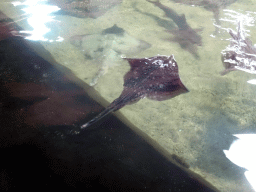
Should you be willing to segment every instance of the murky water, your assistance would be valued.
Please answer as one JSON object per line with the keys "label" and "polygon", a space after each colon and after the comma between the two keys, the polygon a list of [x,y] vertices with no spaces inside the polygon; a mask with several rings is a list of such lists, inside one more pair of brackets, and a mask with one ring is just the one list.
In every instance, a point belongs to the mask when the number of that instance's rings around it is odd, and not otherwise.
{"label": "murky water", "polygon": [[[223,150],[228,149],[234,138],[231,134],[248,133],[256,133],[255,102],[256,86],[246,82],[255,78],[255,75],[240,71],[233,71],[224,76],[219,75],[224,69],[221,59],[221,51],[230,44],[230,36],[225,29],[231,28],[236,31],[238,16],[244,15],[252,19],[251,26],[245,25],[248,34],[252,42],[256,42],[256,30],[254,22],[256,15],[252,12],[256,9],[256,4],[251,0],[238,0],[220,12],[220,23],[219,33],[216,34],[215,21],[212,12],[208,11],[202,7],[175,3],[168,0],[161,0],[160,2],[176,11],[179,15],[184,14],[189,25],[194,29],[202,29],[199,33],[202,38],[202,46],[196,46],[199,58],[194,57],[190,52],[182,48],[178,42],[169,41],[174,35],[166,30],[178,30],[177,26],[170,17],[164,17],[164,11],[146,0],[123,0],[122,3],[112,8],[105,14],[97,19],[89,18],[79,18],[66,15],[58,15],[54,19],[60,21],[57,25],[59,35],[65,39],[61,42],[42,42],[43,46],[50,51],[58,63],[70,69],[81,79],[89,84],[103,66],[105,71],[94,86],[102,97],[111,102],[119,96],[123,89],[123,77],[129,69],[128,62],[121,59],[122,56],[138,58],[173,54],[178,64],[181,80],[190,92],[166,101],[156,101],[144,99],[135,104],[126,106],[116,113],[121,113],[142,131],[155,141],[170,154],[174,154],[180,157],[189,165],[191,170],[199,174],[221,191],[252,191],[251,187],[246,180],[243,174],[243,170],[229,161],[224,155]],[[105,46],[92,47],[93,53],[89,53],[88,45],[80,47],[70,43],[70,38],[79,35],[94,35],[104,40],[105,36],[101,34],[103,30],[112,27],[114,24],[123,29],[128,36],[134,41],[142,41],[152,45],[146,49],[142,48],[137,51],[122,51],[129,49],[134,49],[137,45],[123,41],[125,45],[121,50],[120,39],[116,36],[111,45]],[[119,52],[114,49],[114,44],[119,41]],[[102,47],[106,52],[95,52]],[[92,46],[97,46],[92,42]],[[25,27],[25,21],[22,26]]]}

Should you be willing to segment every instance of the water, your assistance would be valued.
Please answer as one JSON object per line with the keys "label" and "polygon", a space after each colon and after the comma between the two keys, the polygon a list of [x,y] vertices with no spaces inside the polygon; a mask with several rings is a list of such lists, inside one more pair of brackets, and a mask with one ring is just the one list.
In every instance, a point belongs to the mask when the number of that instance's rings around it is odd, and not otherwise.
{"label": "water", "polygon": [[[128,63],[118,58],[108,59],[108,55],[99,58],[86,58],[83,51],[69,42],[69,38],[76,35],[93,34],[99,34],[105,29],[111,27],[115,24],[135,39],[144,41],[151,44],[150,48],[138,53],[127,54],[126,57],[151,57],[158,54],[165,55],[174,55],[179,67],[179,73],[182,81],[190,92],[166,101],[161,102],[144,99],[135,104],[126,106],[120,110],[123,115],[170,154],[174,154],[182,158],[189,165],[191,170],[199,174],[221,191],[252,191],[243,174],[243,170],[229,161],[224,155],[223,150],[228,149],[234,138],[231,134],[255,133],[256,127],[255,109],[256,103],[255,95],[256,91],[256,86],[246,82],[255,78],[255,75],[238,70],[221,77],[220,72],[224,70],[221,60],[221,51],[229,45],[230,36],[225,29],[229,28],[236,30],[237,26],[233,15],[227,15],[230,11],[220,11],[220,18],[221,23],[219,33],[215,33],[214,19],[212,13],[201,7],[195,7],[179,4],[166,0],[161,0],[162,4],[169,6],[179,14],[185,14],[188,24],[193,28],[203,28],[202,32],[198,32],[202,37],[203,46],[198,46],[199,59],[197,59],[187,51],[181,48],[178,43],[168,41],[173,35],[167,32],[164,26],[168,26],[170,30],[178,28],[170,18],[164,17],[164,12],[153,4],[142,0],[124,0],[121,4],[111,9],[104,15],[96,19],[88,18],[78,18],[69,16],[58,15],[55,19],[62,22],[59,26],[59,35],[64,38],[64,42],[42,42],[43,46],[50,51],[57,62],[72,70],[76,76],[89,84],[105,60],[112,62],[106,64],[108,68],[105,74],[99,78],[97,83],[94,87],[98,93],[110,103],[119,96],[123,88],[123,76],[129,69]],[[256,18],[255,14],[247,11],[254,12],[256,5],[251,1],[238,1],[225,8],[244,15],[249,14],[251,18]],[[256,29],[253,21],[251,26],[247,26],[247,33],[252,42],[256,43]]]}

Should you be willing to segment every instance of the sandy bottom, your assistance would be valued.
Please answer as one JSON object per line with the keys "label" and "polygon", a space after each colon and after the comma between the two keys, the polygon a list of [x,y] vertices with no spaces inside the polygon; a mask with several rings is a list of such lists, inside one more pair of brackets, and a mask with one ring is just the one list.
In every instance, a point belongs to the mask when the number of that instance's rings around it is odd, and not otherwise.
{"label": "sandy bottom", "polygon": [[[190,91],[189,93],[161,102],[144,99],[135,104],[126,106],[119,111],[136,126],[167,151],[180,157],[189,165],[191,170],[199,174],[221,191],[253,191],[243,175],[244,170],[233,164],[225,157],[223,150],[228,149],[234,138],[231,134],[248,133],[256,133],[256,122],[255,110],[256,102],[256,86],[248,84],[248,80],[255,78],[255,75],[239,71],[232,72],[224,76],[219,75],[224,68],[221,61],[221,52],[229,43],[229,34],[223,30],[215,37],[211,36],[215,30],[213,17],[212,13],[200,7],[192,7],[173,3],[167,0],[161,0],[161,3],[171,7],[179,14],[185,13],[188,22],[192,28],[204,28],[201,33],[203,45],[197,49],[200,59],[196,59],[188,52],[184,50],[177,43],[166,41],[173,35],[165,31],[164,27],[159,26],[154,16],[166,20],[167,24],[173,22],[168,18],[164,17],[163,11],[144,0],[124,0],[122,4],[110,10],[103,16],[96,19],[86,18],[82,19],[68,16],[59,16],[55,18],[62,21],[60,33],[67,39],[73,35],[94,34],[99,33],[104,29],[111,27],[115,24],[123,29],[131,36],[151,44],[150,48],[138,54],[128,55],[126,57],[149,57],[157,55],[174,55],[179,67],[179,71],[182,82]],[[81,79],[89,84],[101,65],[99,61],[86,59],[82,51],[67,41],[51,43],[47,42],[42,43],[46,49],[50,51],[57,62],[69,68]],[[130,69],[127,61],[121,61],[116,65],[110,66],[107,73],[102,77],[94,87],[102,97],[111,102],[120,95],[123,88],[123,76]],[[227,8],[246,14],[245,10],[252,11],[256,10],[251,1],[238,1]],[[222,27],[236,29],[236,25],[226,22],[222,22]],[[255,27],[251,27],[250,35],[256,32]],[[250,36],[251,41],[256,43],[256,37]],[[227,17],[221,11],[221,18]],[[176,26],[172,24],[171,28]]]}

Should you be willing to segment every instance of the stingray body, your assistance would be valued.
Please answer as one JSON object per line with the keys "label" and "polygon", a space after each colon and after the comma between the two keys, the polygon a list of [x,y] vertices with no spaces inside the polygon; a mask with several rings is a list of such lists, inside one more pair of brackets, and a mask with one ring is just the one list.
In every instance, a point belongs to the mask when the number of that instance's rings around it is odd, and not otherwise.
{"label": "stingray body", "polygon": [[166,16],[167,17],[171,18],[179,28],[181,30],[186,30],[191,27],[187,24],[186,19],[184,14],[181,15],[181,16],[174,11],[174,10],[169,7],[165,6],[166,5],[161,4],[159,0],[155,1],[147,0],[148,2],[152,3],[164,11]]}
{"label": "stingray body", "polygon": [[225,68],[225,69],[221,74],[221,75],[225,75],[231,71],[238,70],[244,71],[250,73],[256,74],[256,48],[252,43],[250,39],[245,37],[243,31],[241,24],[242,23],[239,23],[237,33],[232,30],[229,31],[230,36],[231,34],[232,39],[229,46],[225,49],[222,52],[222,61]]}
{"label": "stingray body", "polygon": [[147,49],[152,45],[142,40],[137,39],[131,36],[121,28],[115,25],[111,27],[103,30],[100,34],[96,34],[80,35],[71,37],[70,40],[71,44],[75,45],[82,51],[86,58],[86,59],[90,60],[94,63],[99,66],[99,70],[93,77],[90,83],[91,87],[92,86],[96,85],[101,76],[107,73],[109,67],[112,67],[120,63],[123,57],[127,57],[129,56],[138,54],[138,53]]}
{"label": "stingray body", "polygon": [[157,56],[149,58],[125,58],[129,63],[131,67],[130,71],[124,76],[124,88],[120,96],[111,103],[106,109],[93,119],[87,123],[81,126],[81,128],[85,128],[91,125],[104,117],[110,113],[120,109],[126,105],[134,103],[145,97],[149,98],[149,99],[161,101],[165,100],[170,99],[183,93],[189,92],[188,90],[183,84],[180,79],[178,71],[178,66],[175,60],[173,55],[169,56]]}
{"label": "stingray body", "polygon": [[[196,6],[201,6],[205,8],[205,9],[210,11],[213,12],[215,21],[216,21],[217,25],[220,25],[220,21],[219,17],[220,13],[220,10],[225,8],[229,5],[237,1],[238,0],[170,0],[177,3],[179,3],[186,4]],[[216,28],[216,32],[218,29],[219,28]]]}
{"label": "stingray body", "polygon": [[61,8],[62,10],[63,11],[70,15],[77,17],[87,17],[96,18],[103,15],[111,8],[121,3],[123,1],[121,0],[49,0],[49,4],[55,5]]}
{"label": "stingray body", "polygon": [[171,18],[178,27],[178,30],[166,30],[171,33],[175,36],[175,37],[171,40],[179,43],[182,48],[188,51],[194,56],[197,58],[199,57],[197,53],[196,45],[197,46],[201,46],[202,44],[202,40],[201,36],[197,33],[197,31],[201,31],[201,29],[192,29],[187,22],[184,14],[180,15],[177,13],[172,9],[162,4],[161,4],[159,0],[155,1],[147,0],[148,2],[152,3],[161,9],[165,12],[166,17]]}

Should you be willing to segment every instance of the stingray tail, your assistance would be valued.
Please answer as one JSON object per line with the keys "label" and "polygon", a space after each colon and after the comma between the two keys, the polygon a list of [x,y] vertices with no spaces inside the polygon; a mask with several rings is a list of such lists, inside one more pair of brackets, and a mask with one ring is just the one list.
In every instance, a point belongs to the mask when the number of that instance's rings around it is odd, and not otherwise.
{"label": "stingray tail", "polygon": [[81,130],[82,129],[86,128],[97,122],[106,116],[110,113],[118,110],[125,106],[125,105],[129,103],[130,104],[139,100],[141,98],[136,94],[132,93],[124,94],[122,91],[122,94],[116,99],[103,111],[94,118],[85,124],[81,126]]}
{"label": "stingray tail", "polygon": [[112,108],[108,108],[103,111],[94,118],[88,122],[81,126],[81,130],[82,129],[86,128],[97,122],[103,118],[110,113],[116,110],[115,109],[113,106]]}

